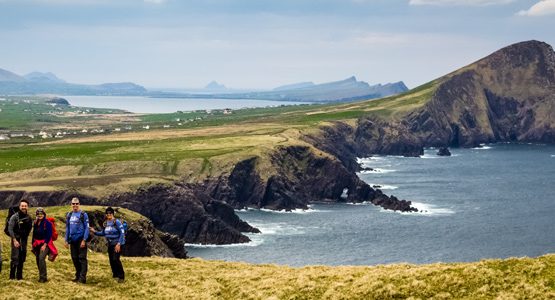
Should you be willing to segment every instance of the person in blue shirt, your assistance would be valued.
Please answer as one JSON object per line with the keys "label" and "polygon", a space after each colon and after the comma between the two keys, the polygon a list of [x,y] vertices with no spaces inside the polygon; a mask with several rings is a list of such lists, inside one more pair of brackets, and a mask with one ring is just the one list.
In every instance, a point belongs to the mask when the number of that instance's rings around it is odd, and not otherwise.
{"label": "person in blue shirt", "polygon": [[102,231],[96,231],[91,227],[89,230],[97,236],[103,236],[106,238],[108,245],[109,262],[112,270],[113,278],[117,278],[120,283],[124,282],[125,274],[120,258],[122,250],[122,247],[125,243],[125,230],[121,221],[115,218],[114,214],[114,210],[112,207],[108,207],[105,212],[106,214],[106,219],[103,225]]}
{"label": "person in blue shirt", "polygon": [[80,209],[80,200],[75,196],[71,201],[72,211],[67,214],[66,219],[66,225],[65,246],[71,248],[71,256],[76,272],[73,281],[85,284],[88,267],[87,254],[87,241],[89,237],[89,219],[87,214]]}

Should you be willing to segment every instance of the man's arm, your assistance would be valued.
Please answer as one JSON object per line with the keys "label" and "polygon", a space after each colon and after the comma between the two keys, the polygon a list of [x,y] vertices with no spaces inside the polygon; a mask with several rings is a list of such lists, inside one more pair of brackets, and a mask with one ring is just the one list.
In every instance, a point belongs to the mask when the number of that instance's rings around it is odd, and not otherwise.
{"label": "man's arm", "polygon": [[15,214],[10,217],[8,224],[8,228],[9,234],[12,239],[16,239],[15,232],[14,233],[15,225],[18,221],[18,216],[16,212]]}
{"label": "man's arm", "polygon": [[69,243],[69,230],[70,226],[69,222],[71,213],[68,213],[66,216],[66,226],[65,239],[66,243]]}
{"label": "man's arm", "polygon": [[82,212],[84,215],[84,233],[83,240],[87,240],[90,234],[89,227],[89,221],[88,214],[84,212]]}

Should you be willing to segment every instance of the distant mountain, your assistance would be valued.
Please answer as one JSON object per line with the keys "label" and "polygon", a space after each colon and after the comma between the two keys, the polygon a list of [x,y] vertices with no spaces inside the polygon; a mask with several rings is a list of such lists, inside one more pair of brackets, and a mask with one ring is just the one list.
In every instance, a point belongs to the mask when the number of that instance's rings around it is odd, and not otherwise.
{"label": "distant mountain", "polygon": [[2,69],[0,69],[0,82],[23,82],[27,80],[25,78],[18,75],[9,71]]}
{"label": "distant mountain", "polygon": [[229,89],[224,93],[204,90],[199,92],[193,91],[189,93],[169,92],[153,92],[149,93],[150,96],[171,98],[210,98],[233,99],[256,99],[282,101],[317,102],[343,102],[379,98],[404,92],[408,90],[403,82],[389,83],[384,85],[380,84],[370,86],[367,82],[359,81],[353,76],[343,80],[319,84],[315,84],[311,82],[305,82],[281,86],[269,91],[260,91],[240,92]]}
{"label": "distant mountain", "polygon": [[52,83],[65,83],[65,81],[57,77],[57,76],[50,72],[42,73],[44,72],[33,72],[23,76],[26,80],[35,82]]}
{"label": "distant mountain", "polygon": [[226,86],[215,81],[211,81],[207,86],[206,84],[205,90],[214,91],[227,90],[227,88]]}
{"label": "distant mountain", "polygon": [[23,77],[6,70],[0,69],[0,94],[49,94],[72,95],[147,95],[147,90],[143,87],[136,84],[127,82],[121,83],[106,83],[98,85],[88,85],[67,83],[50,72],[45,73],[37,72],[33,72],[28,74]]}
{"label": "distant mountain", "polygon": [[407,91],[407,87],[401,82],[383,85],[381,84],[370,86],[367,82],[359,81],[353,76],[344,80],[319,84],[314,84],[310,82],[301,83],[283,86],[277,88],[272,91],[264,92],[249,93],[249,98],[256,98],[274,100],[305,101],[312,102],[353,101],[353,100],[378,98]]}
{"label": "distant mountain", "polygon": [[273,89],[273,91],[277,91],[288,90],[303,88],[311,87],[315,85],[313,82],[300,82],[302,83],[297,83],[280,86]]}

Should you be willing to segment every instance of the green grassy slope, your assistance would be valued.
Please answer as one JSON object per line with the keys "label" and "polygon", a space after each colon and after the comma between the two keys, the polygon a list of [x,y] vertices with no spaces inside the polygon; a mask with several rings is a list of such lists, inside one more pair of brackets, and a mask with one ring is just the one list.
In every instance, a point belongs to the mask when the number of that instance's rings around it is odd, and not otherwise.
{"label": "green grassy slope", "polygon": [[[9,260],[8,237],[2,234],[0,238],[3,248],[4,269],[0,275],[0,299],[42,299],[46,298],[63,299],[70,298],[93,299],[128,299],[137,298],[160,299],[407,299],[553,299],[555,295],[555,255],[547,255],[536,258],[519,258],[488,260],[472,263],[441,263],[425,265],[399,264],[380,266],[310,266],[299,268],[274,265],[256,265],[237,262],[207,261],[199,259],[184,260],[152,257],[122,259],[126,273],[127,282],[120,284],[112,280],[107,255],[100,253],[89,253],[89,267],[88,282],[85,286],[71,282],[74,272],[68,249],[63,248],[61,240],[56,243],[61,253],[55,262],[48,262],[49,283],[38,284],[38,274],[33,254],[29,253],[24,272],[24,281],[9,281],[7,271]],[[69,207],[48,207],[46,212],[61,219]],[[0,219],[4,221],[6,210],[0,212]]]}

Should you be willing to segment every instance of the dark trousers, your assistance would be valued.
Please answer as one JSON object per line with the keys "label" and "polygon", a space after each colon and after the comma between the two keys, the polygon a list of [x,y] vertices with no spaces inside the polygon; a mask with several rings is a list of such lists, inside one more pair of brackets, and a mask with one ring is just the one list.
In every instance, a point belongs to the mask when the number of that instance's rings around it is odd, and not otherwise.
{"label": "dark trousers", "polygon": [[41,246],[37,247],[35,247],[33,252],[35,253],[37,266],[39,271],[39,280],[47,280],[47,276],[46,257],[47,257],[49,252],[49,248],[48,247],[43,251],[41,251]]}
{"label": "dark trousers", "polygon": [[108,248],[109,260],[113,276],[113,278],[117,278],[124,279],[125,275],[122,264],[120,258],[123,246],[120,247],[120,252],[118,253],[115,252],[115,245],[108,245]]}
{"label": "dark trousers", "polygon": [[23,279],[23,265],[26,260],[27,246],[27,240],[22,238],[19,242],[21,246],[17,248],[13,246],[13,241],[11,241],[11,251],[10,272],[10,279]]}
{"label": "dark trousers", "polygon": [[75,275],[75,279],[85,283],[88,268],[87,253],[87,247],[82,248],[80,247],[82,239],[74,242],[70,243],[71,257],[76,271]]}

